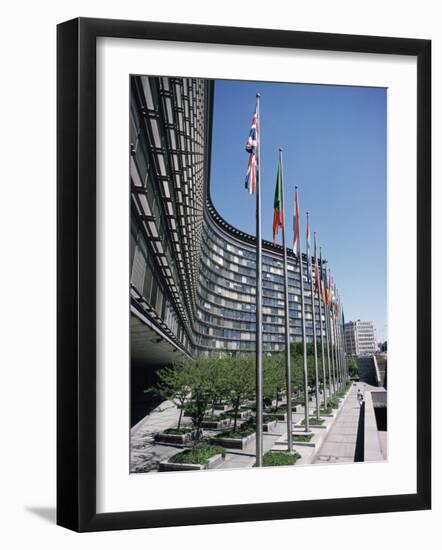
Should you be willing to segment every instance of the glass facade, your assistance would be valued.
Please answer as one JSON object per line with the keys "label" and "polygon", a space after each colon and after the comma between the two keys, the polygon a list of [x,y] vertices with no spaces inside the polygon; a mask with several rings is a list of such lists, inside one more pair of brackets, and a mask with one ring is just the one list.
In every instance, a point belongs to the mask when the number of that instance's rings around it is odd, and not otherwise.
{"label": "glass facade", "polygon": [[[255,261],[254,238],[229,225],[217,212],[210,199],[209,186],[209,169],[211,130],[211,111],[213,82],[200,79],[133,76],[131,80],[130,153],[131,215],[130,275],[131,287],[131,312],[147,318],[160,336],[164,334],[181,350],[191,355],[226,352],[252,352],[255,348]],[[263,245],[263,342],[265,352],[284,350],[284,300],[282,248],[264,240]],[[295,256],[290,251],[288,269],[291,336],[292,341],[301,340],[301,309],[299,271]],[[311,341],[313,334],[310,286],[304,261],[306,332]],[[320,329],[318,308],[316,314],[318,335]]]}

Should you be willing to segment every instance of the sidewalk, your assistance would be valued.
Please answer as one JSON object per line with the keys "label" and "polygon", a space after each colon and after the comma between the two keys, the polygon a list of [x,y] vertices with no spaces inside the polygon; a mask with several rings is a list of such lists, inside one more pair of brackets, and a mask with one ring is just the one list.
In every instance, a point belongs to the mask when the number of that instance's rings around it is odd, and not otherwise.
{"label": "sidewalk", "polygon": [[350,390],[334,423],[318,451],[313,463],[340,462],[354,462],[360,410],[360,406],[356,395],[359,387],[363,393],[372,387],[363,383],[359,383],[355,386],[351,386]]}

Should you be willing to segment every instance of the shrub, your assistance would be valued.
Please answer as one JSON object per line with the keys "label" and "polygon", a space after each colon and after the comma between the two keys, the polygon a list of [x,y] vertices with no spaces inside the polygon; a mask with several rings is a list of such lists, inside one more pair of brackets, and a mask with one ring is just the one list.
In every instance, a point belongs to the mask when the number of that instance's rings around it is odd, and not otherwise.
{"label": "shrub", "polygon": [[[312,425],[321,425],[323,424],[325,420],[322,418],[311,417],[309,420],[309,424]],[[301,424],[304,425],[305,425],[305,420],[304,418]]]}
{"label": "shrub", "polygon": [[162,432],[166,434],[181,435],[186,434],[192,432],[193,430],[193,428],[170,428],[163,431],[165,432]]}
{"label": "shrub", "polygon": [[337,409],[339,406],[339,401],[336,397],[332,397],[334,398],[328,400],[328,406],[334,409]]}
{"label": "shrub", "polygon": [[217,454],[221,454],[225,458],[226,451],[223,447],[214,445],[204,444],[198,444],[192,448],[179,453],[173,456],[169,460],[170,463],[183,464],[197,464],[208,465],[209,459]]}
{"label": "shrub", "polygon": [[293,441],[296,442],[309,442],[312,438],[314,434],[303,434],[299,435],[294,435],[293,437]]}
{"label": "shrub", "polygon": [[256,424],[249,422],[247,422],[238,428],[224,431],[220,433],[217,437],[226,438],[241,439],[250,435],[256,431]]}
{"label": "shrub", "polygon": [[231,418],[231,415],[227,413],[221,413],[223,414],[215,415],[210,415],[204,416],[204,421],[219,421]]}
{"label": "shrub", "polygon": [[263,457],[263,467],[281,466],[285,466],[294,465],[301,456],[300,454],[296,452],[293,454],[281,452],[266,452]]}

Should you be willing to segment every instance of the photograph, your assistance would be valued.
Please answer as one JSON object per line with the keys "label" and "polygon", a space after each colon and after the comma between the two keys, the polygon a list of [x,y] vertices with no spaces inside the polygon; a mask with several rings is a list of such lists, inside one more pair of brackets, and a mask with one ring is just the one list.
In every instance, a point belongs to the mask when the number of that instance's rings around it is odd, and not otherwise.
{"label": "photograph", "polygon": [[387,88],[300,83],[227,80],[132,74],[130,78],[129,150],[130,212],[130,289],[130,474],[285,466],[290,467],[388,461],[387,424]]}

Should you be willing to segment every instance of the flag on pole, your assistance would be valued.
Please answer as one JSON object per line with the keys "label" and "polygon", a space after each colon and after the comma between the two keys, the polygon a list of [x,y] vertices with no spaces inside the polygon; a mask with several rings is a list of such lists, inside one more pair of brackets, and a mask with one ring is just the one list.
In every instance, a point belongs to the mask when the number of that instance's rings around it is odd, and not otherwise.
{"label": "flag on pole", "polygon": [[276,244],[276,239],[279,229],[283,227],[284,222],[283,203],[282,188],[283,190],[283,178],[281,162],[281,158],[279,158],[275,190],[274,205],[273,232],[273,243]]}
{"label": "flag on pole", "polygon": [[246,177],[245,180],[245,187],[249,192],[250,194],[254,194],[258,177],[259,177],[257,152],[258,148],[259,130],[259,124],[257,111],[258,101],[252,118],[251,127],[248,139],[246,143],[245,149],[249,154],[249,158]]}
{"label": "flag on pole", "polygon": [[319,277],[318,258],[317,253],[317,249],[316,232],[314,235],[314,247],[315,267],[315,291],[317,291],[319,296],[320,286]]}
{"label": "flag on pole", "polygon": [[295,255],[299,258],[301,253],[300,246],[300,240],[299,235],[300,237],[299,224],[299,210],[298,197],[297,186],[295,189],[295,193],[294,216],[294,232],[293,251]]}
{"label": "flag on pole", "polygon": [[327,304],[326,293],[326,276],[325,271],[323,267],[322,252],[322,248],[321,246],[320,255],[320,271],[321,291],[322,299],[324,306],[325,308]]}
{"label": "flag on pole", "polygon": [[325,299],[325,303],[328,308],[330,305],[330,295],[328,282],[327,277],[327,269],[323,269],[323,280]]}

